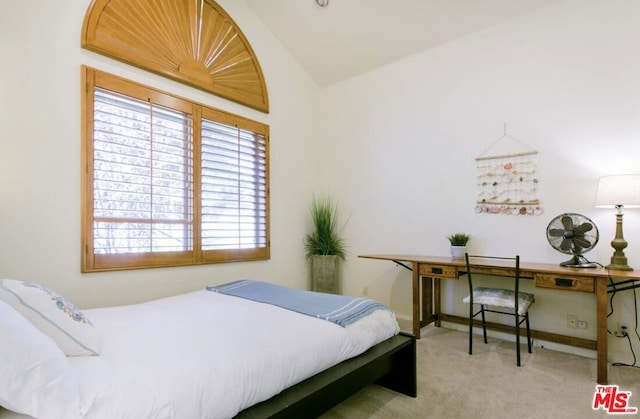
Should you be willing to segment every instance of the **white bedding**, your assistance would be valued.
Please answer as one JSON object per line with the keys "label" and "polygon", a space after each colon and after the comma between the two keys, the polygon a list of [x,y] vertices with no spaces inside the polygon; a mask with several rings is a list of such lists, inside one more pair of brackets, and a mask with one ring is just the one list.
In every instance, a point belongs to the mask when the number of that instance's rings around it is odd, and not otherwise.
{"label": "white bedding", "polygon": [[381,310],[358,322],[345,328],[329,322],[269,305],[204,290],[136,305],[83,310],[100,334],[101,356],[68,357],[80,385],[80,418],[181,418],[230,418],[245,408],[271,397],[284,389],[344,360],[360,354],[370,347],[398,333],[398,326],[393,313]]}

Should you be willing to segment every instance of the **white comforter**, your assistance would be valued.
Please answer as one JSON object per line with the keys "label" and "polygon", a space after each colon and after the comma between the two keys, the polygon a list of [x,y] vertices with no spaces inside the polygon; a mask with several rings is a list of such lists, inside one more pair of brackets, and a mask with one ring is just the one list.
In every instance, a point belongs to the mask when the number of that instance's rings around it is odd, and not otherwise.
{"label": "white comforter", "polygon": [[100,333],[101,355],[69,358],[81,384],[81,415],[85,418],[133,418],[230,418],[245,408],[264,400],[318,372],[360,353],[397,333],[398,326],[392,313],[381,310],[347,328],[273,306],[204,290],[136,305],[84,310]]}

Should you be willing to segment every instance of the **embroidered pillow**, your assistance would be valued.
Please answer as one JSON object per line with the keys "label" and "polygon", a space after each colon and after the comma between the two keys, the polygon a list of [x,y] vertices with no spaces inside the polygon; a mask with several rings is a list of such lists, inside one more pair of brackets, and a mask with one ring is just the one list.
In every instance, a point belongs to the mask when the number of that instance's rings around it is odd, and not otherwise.
{"label": "embroidered pillow", "polygon": [[76,307],[70,302],[52,290],[42,285],[29,282],[7,279],[2,279],[0,283],[0,299],[6,302],[25,317],[34,325],[53,340],[67,356],[99,355],[99,340],[97,332],[87,317]]}
{"label": "embroidered pillow", "polygon": [[[0,344],[0,405],[19,413],[40,418],[79,418],[80,408],[80,387],[69,361],[54,341],[39,330],[23,316],[8,304],[0,300],[0,336],[2,340]],[[0,411],[0,416],[4,416]]]}

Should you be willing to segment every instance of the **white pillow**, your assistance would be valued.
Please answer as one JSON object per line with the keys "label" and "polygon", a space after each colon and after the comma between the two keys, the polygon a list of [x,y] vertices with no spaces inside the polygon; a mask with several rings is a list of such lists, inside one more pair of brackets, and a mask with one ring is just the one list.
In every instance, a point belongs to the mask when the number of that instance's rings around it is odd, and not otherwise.
{"label": "white pillow", "polygon": [[58,294],[44,286],[29,282],[7,279],[2,279],[0,283],[0,299],[6,302],[30,321],[39,329],[55,341],[66,356],[99,355],[99,338],[96,330],[86,316],[70,302]]}
{"label": "white pillow", "polygon": [[0,405],[16,412],[39,418],[76,418],[80,416],[80,400],[79,384],[67,358],[58,347],[53,340],[41,332],[23,316],[6,303],[0,300]]}

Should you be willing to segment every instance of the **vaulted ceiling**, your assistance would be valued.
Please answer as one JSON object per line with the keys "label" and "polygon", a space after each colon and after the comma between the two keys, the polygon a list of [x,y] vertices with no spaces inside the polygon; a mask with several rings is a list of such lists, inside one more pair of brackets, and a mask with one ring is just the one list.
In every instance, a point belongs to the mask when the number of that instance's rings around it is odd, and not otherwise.
{"label": "vaulted ceiling", "polygon": [[432,48],[563,0],[330,0],[327,7],[319,7],[315,0],[245,0],[266,25],[306,70],[319,86],[327,86],[363,73],[426,49]]}

